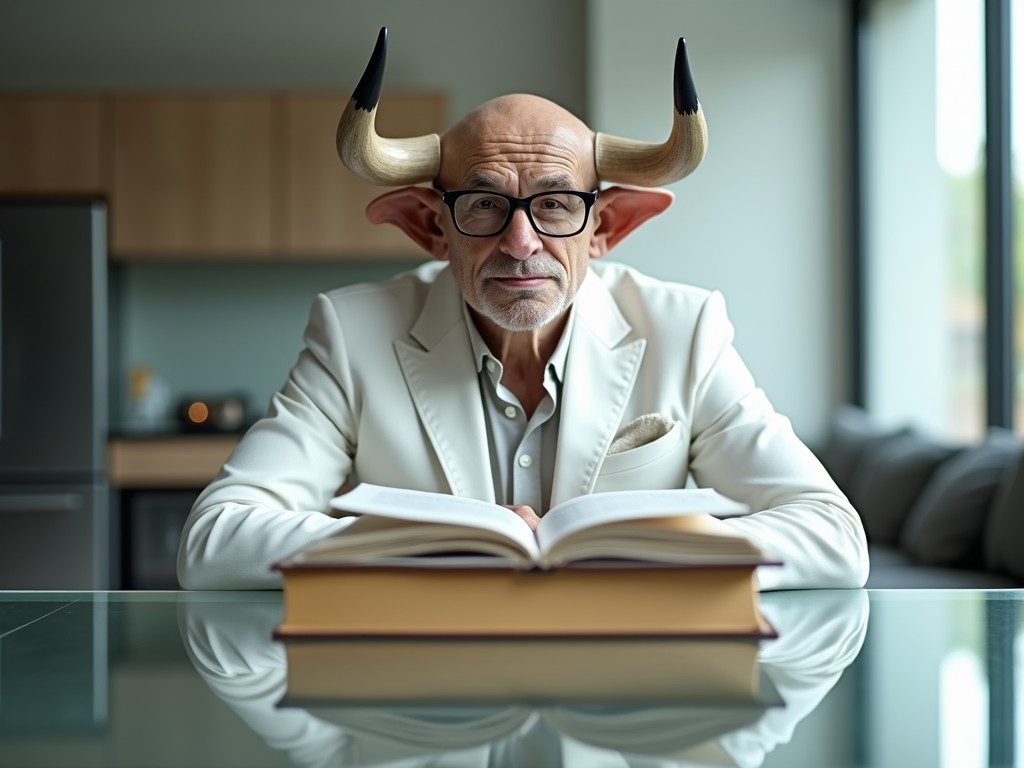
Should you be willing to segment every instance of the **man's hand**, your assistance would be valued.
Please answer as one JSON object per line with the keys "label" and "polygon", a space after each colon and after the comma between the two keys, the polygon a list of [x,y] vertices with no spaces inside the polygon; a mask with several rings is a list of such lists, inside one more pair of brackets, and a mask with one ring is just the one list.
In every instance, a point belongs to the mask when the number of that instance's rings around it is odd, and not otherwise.
{"label": "man's hand", "polygon": [[531,530],[535,531],[540,521],[540,518],[529,505],[502,505],[522,518],[527,524]]}

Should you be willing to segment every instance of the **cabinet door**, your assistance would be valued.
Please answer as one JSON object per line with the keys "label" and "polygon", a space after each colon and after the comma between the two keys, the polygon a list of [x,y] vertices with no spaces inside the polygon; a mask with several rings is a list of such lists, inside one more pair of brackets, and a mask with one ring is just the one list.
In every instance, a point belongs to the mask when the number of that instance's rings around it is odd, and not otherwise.
{"label": "cabinet door", "polygon": [[0,193],[73,193],[104,194],[101,174],[101,103],[98,98],[54,95],[7,95],[0,96]]}
{"label": "cabinet door", "polygon": [[119,256],[156,256],[195,257],[266,254],[272,248],[272,102],[268,95],[203,95],[117,97],[113,104],[113,181],[111,250]]}
{"label": "cabinet door", "polygon": [[[284,97],[287,160],[284,164],[286,171],[285,240],[289,254],[296,257],[361,258],[365,257],[406,259],[425,256],[400,230],[390,225],[373,226],[366,220],[365,209],[368,203],[388,189],[363,182],[344,167],[336,151],[335,135],[338,121],[349,99],[350,94],[309,94]],[[408,94],[384,94],[377,115],[377,130],[381,135],[396,137],[441,132],[444,128],[446,104],[443,95],[430,93]]]}

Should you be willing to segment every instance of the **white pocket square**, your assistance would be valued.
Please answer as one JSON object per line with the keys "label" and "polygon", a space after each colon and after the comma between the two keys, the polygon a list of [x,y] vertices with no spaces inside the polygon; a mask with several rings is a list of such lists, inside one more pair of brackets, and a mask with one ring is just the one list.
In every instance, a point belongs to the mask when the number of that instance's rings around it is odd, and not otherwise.
{"label": "white pocket square", "polygon": [[608,451],[608,455],[613,455],[650,443],[667,434],[677,422],[662,414],[653,413],[643,415],[621,428],[614,438]]}

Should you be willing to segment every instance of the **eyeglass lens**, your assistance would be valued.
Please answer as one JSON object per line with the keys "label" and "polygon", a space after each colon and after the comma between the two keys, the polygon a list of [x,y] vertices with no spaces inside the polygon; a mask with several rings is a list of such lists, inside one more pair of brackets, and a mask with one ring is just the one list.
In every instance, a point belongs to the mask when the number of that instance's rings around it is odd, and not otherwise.
{"label": "eyeglass lens", "polygon": [[[537,230],[543,234],[562,236],[574,234],[581,230],[587,218],[587,206],[584,199],[573,193],[546,193],[533,198],[529,204],[530,216]],[[511,201],[501,196],[484,192],[463,194],[455,201],[453,209],[457,226],[465,233],[477,236],[491,236],[501,231],[510,217]]]}

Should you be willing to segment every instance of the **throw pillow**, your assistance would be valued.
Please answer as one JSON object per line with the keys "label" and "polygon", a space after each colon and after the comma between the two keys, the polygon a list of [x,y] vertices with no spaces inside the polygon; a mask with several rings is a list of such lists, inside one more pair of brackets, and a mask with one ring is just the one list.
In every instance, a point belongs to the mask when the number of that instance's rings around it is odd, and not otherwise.
{"label": "throw pillow", "polygon": [[869,542],[897,546],[900,531],[911,508],[938,466],[956,452],[955,448],[936,441],[916,430],[909,429],[873,442],[857,465],[851,485],[851,499],[861,515]]}
{"label": "throw pillow", "polygon": [[837,485],[849,496],[856,467],[868,445],[880,438],[891,434],[874,423],[866,411],[858,406],[850,404],[841,404],[835,411],[828,437],[821,450],[819,458]]}
{"label": "throw pillow", "polygon": [[900,538],[900,547],[920,563],[933,566],[982,568],[984,531],[996,492],[1020,455],[1021,444],[1010,431],[992,427],[983,442],[961,452],[939,466],[908,514]]}
{"label": "throw pillow", "polygon": [[1008,574],[1024,582],[1024,455],[1006,476],[1005,481],[997,493],[996,499],[990,514],[985,543],[985,564],[991,570]]}

